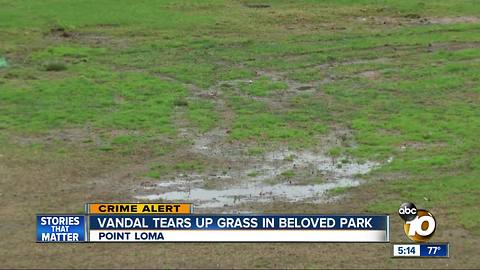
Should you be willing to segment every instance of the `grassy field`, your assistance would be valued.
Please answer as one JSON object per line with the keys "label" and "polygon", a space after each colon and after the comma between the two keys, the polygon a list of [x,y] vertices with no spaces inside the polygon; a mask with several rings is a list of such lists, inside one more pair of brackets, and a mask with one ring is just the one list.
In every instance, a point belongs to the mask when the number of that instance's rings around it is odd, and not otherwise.
{"label": "grassy field", "polygon": [[[320,245],[274,245],[154,245],[128,245],[133,254],[127,254],[126,245],[70,247],[33,245],[34,214],[42,212],[80,212],[87,201],[126,201],[132,198],[131,188],[142,177],[155,179],[172,172],[205,171],[221,166],[214,161],[182,154],[191,144],[189,137],[179,136],[185,128],[199,135],[223,128],[228,130],[226,141],[247,146],[245,150],[249,155],[258,155],[280,146],[292,149],[308,149],[322,146],[321,137],[347,130],[355,143],[334,145],[325,150],[333,156],[348,156],[359,160],[392,161],[367,175],[361,187],[337,189],[331,193],[344,193],[349,199],[332,208],[345,212],[380,212],[394,215],[401,202],[410,201],[437,214],[441,227],[455,233],[442,235],[438,240],[457,242],[457,252],[449,261],[431,262],[430,267],[479,267],[478,260],[467,260],[466,254],[474,254],[480,237],[480,139],[480,4],[476,1],[441,0],[437,1],[341,0],[333,1],[104,1],[0,1],[0,185],[1,215],[10,221],[0,223],[2,236],[0,266],[5,267],[258,267],[414,267],[422,264],[388,259],[388,250],[377,247],[366,247],[364,252],[380,251],[386,254],[383,258],[350,256],[351,261],[333,257],[317,257],[316,250],[352,253],[348,246]],[[303,212],[301,204],[264,206],[259,212]],[[113,261],[95,263],[81,258],[110,255]],[[220,258],[238,250],[229,263]],[[192,254],[201,249],[197,255],[172,258],[176,253]],[[406,241],[398,234],[391,237],[399,241]],[[16,230],[13,226],[19,222],[24,225]],[[47,256],[59,256],[63,262]],[[157,258],[148,262],[149,255]]]}

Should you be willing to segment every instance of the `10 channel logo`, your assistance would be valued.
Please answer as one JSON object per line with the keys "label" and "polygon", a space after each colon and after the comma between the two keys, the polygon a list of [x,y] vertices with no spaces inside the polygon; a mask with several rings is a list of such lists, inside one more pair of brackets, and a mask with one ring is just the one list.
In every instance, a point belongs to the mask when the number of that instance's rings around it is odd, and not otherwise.
{"label": "10 channel logo", "polygon": [[433,235],[435,231],[436,227],[436,221],[433,215],[429,211],[422,209],[417,209],[415,205],[410,202],[406,202],[401,205],[398,211],[399,215],[404,221],[404,231],[407,237],[411,240],[417,242],[427,242]]}
{"label": "10 channel logo", "polygon": [[441,258],[449,258],[449,243],[425,243],[431,238],[435,232],[437,224],[436,220],[432,214],[428,211],[423,209],[418,209],[412,202],[407,202],[402,204],[398,210],[399,216],[404,220],[403,229],[405,234],[408,238],[417,243],[401,243],[393,244],[393,257],[418,257]]}

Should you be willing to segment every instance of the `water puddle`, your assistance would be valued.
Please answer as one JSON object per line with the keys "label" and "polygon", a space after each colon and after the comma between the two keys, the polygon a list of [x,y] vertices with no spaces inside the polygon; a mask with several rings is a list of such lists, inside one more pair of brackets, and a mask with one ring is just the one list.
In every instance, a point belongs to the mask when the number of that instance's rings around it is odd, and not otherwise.
{"label": "water puddle", "polygon": [[174,191],[158,194],[145,195],[136,197],[137,199],[148,200],[156,200],[161,199],[165,200],[194,202],[196,208],[218,208],[230,206],[241,203],[254,203],[276,201],[283,201],[294,202],[299,201],[322,202],[326,202],[326,192],[337,187],[349,187],[356,186],[360,184],[359,180],[349,179],[341,179],[339,182],[314,185],[289,185],[284,183],[273,185],[260,185],[254,184],[241,187],[233,187],[222,190],[211,190],[200,188],[189,189],[188,191]]}
{"label": "water puddle", "polygon": [[[372,162],[359,163],[354,161],[340,158],[336,160],[322,154],[306,151],[296,151],[285,150],[266,153],[260,157],[251,158],[247,165],[240,168],[234,168],[226,172],[198,174],[181,174],[169,180],[160,182],[148,187],[144,187],[143,191],[135,199],[146,200],[183,201],[194,203],[196,208],[213,208],[234,207],[240,204],[262,203],[275,201],[290,202],[324,202],[329,200],[328,191],[337,188],[353,187],[359,185],[361,181],[358,176],[367,173],[380,164]],[[205,144],[200,147],[207,147]]]}

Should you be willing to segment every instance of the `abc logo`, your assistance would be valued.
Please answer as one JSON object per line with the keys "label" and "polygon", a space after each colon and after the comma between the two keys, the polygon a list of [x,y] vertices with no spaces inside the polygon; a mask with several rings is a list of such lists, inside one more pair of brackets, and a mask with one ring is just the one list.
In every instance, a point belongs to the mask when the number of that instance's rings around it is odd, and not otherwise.
{"label": "abc logo", "polygon": [[429,240],[433,235],[435,231],[436,225],[436,221],[432,214],[426,210],[421,209],[417,209],[413,203],[408,202],[401,205],[398,211],[401,218],[405,221],[404,226],[404,231],[408,238],[416,242],[425,242]]}

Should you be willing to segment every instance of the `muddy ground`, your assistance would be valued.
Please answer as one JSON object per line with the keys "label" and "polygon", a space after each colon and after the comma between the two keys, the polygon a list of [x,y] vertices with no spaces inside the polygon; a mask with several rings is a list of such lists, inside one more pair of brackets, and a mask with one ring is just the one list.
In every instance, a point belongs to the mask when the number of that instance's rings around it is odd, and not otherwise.
{"label": "muddy ground", "polygon": [[[199,172],[182,170],[176,173],[167,173],[156,180],[146,177],[140,180],[140,185],[133,188],[136,192],[135,199],[142,201],[184,201],[193,203],[198,212],[244,212],[253,211],[264,203],[303,202],[318,203],[338,200],[340,196],[334,196],[328,192],[358,186],[361,182],[360,175],[365,174],[382,165],[378,162],[373,162],[366,160],[359,162],[347,156],[333,156],[326,152],[334,146],[351,145],[355,144],[350,132],[347,128],[332,127],[332,131],[325,135],[318,137],[317,148],[294,150],[275,145],[254,149],[255,143],[232,141],[229,135],[232,123],[232,112],[225,99],[225,93],[222,88],[227,88],[238,96],[246,95],[238,89],[241,84],[251,84],[253,80],[234,80],[232,81],[222,81],[204,91],[194,88],[190,89],[192,96],[207,97],[214,101],[217,111],[221,112],[217,127],[207,132],[199,132],[182,119],[182,110],[178,109],[175,123],[179,131],[178,140],[191,142],[177,151],[169,158],[175,161],[173,157],[199,160],[207,165]],[[257,72],[264,79],[267,75],[272,80],[286,83],[286,89],[279,94],[269,97],[247,97],[255,100],[261,98],[271,107],[288,106],[287,99],[313,89],[320,83],[303,84],[285,79],[281,74],[268,72]],[[392,162],[392,158],[383,162]]]}
{"label": "muddy ground", "polygon": [[[0,211],[3,217],[13,217],[2,221],[1,228],[4,239],[0,245],[4,253],[0,260],[0,264],[5,267],[42,268],[72,267],[77,268],[189,268],[193,267],[208,268],[391,268],[474,268],[480,264],[475,249],[479,239],[459,226],[444,209],[431,209],[438,221],[438,228],[433,240],[451,242],[451,258],[442,260],[391,259],[391,244],[333,244],[329,243],[221,244],[35,244],[35,213],[54,213],[58,212],[81,213],[85,202],[185,201],[194,203],[197,213],[363,213],[365,201],[372,200],[377,189],[391,179],[393,175],[377,175],[374,181],[366,181],[362,176],[392,161],[388,159],[382,162],[359,161],[347,156],[332,156],[324,150],[338,144],[356,145],[348,129],[333,127],[333,131],[320,138],[321,143],[316,149],[298,150],[275,148],[259,153],[247,153],[249,145],[228,141],[228,108],[218,108],[224,113],[223,124],[205,134],[182,125],[182,109],[177,110],[178,138],[190,142],[179,147],[173,154],[158,158],[149,157],[146,152],[131,156],[107,154],[93,160],[88,151],[74,150],[78,142],[91,135],[88,130],[66,130],[39,137],[21,140],[20,144],[62,139],[70,146],[67,159],[54,152],[56,146],[47,144],[47,148],[36,152],[19,147],[1,155],[0,178],[4,187],[0,196],[3,206]],[[143,175],[152,163],[166,163],[193,158],[208,160],[209,167],[201,172],[168,173],[157,180]],[[406,242],[401,221],[392,208],[391,215],[391,242]],[[224,106],[221,98],[216,97],[216,106]],[[350,192],[333,192],[345,188]],[[289,87],[293,94],[298,87]]]}
{"label": "muddy ground", "polygon": [[[9,64],[0,71],[0,87],[8,87],[1,119],[9,120],[0,124],[0,268],[395,268],[479,268],[478,246],[480,238],[471,222],[459,221],[460,209],[470,210],[477,203],[470,193],[463,199],[465,184],[442,194],[448,194],[429,205],[453,202],[452,208],[430,207],[438,226],[432,242],[450,242],[450,259],[391,259],[391,244],[306,243],[126,244],[35,244],[35,215],[39,213],[83,213],[85,202],[193,202],[197,213],[278,213],[345,214],[364,213],[383,198],[410,199],[408,189],[388,188],[391,181],[407,181],[404,186],[445,176],[473,176],[476,130],[467,123],[478,111],[470,104],[478,104],[478,76],[471,71],[478,67],[477,16],[459,14],[470,9],[452,2],[419,8],[408,3],[398,8],[375,4],[363,6],[335,5],[319,7],[283,2],[282,6],[234,1],[219,6],[215,1],[191,10],[184,3],[175,1],[164,5],[165,15],[150,14],[151,6],[143,4],[145,22],[128,16],[136,13],[126,4],[120,9],[129,21],[91,17],[91,6],[82,6],[84,14],[70,24],[33,13],[23,17],[26,7],[11,2],[12,14],[21,14],[20,27],[10,22],[0,22],[11,28],[0,33],[8,42],[0,44],[0,51]],[[242,112],[231,100],[236,97],[265,105],[260,111],[271,117],[282,114],[281,122],[291,130],[306,132],[318,121],[326,125],[325,131],[315,131],[307,138],[312,146],[291,147],[296,139],[268,138],[268,129],[260,135],[233,139],[234,126]],[[145,113],[146,123],[158,123],[155,111],[144,111],[144,99],[152,98],[157,89],[168,98],[175,99],[171,118],[164,129],[148,126],[129,128],[115,126],[138,119],[128,117],[121,105],[131,103],[132,111]],[[311,105],[309,99],[328,109],[328,118],[311,120],[304,126],[293,120],[287,121],[288,109]],[[189,104],[207,100],[213,106],[208,112],[218,116],[213,127],[203,130],[188,117]],[[49,89],[79,96],[80,103],[71,102],[74,117],[62,124],[47,122],[70,108],[57,101],[67,97],[48,96]],[[385,213],[391,216],[391,242],[406,242],[402,221],[396,214],[400,201]],[[273,91],[255,92],[247,87],[260,79],[281,86]],[[46,102],[34,108],[17,95],[24,90]],[[340,149],[354,150],[358,145],[355,134],[363,136],[364,156],[372,157],[362,159]],[[97,105],[92,97],[98,92],[112,90],[113,98]],[[61,15],[74,4],[58,1],[49,7]],[[422,196],[425,204],[432,199],[422,195],[433,192],[429,182],[413,191]],[[137,139],[134,143],[112,147],[113,140],[122,136]],[[164,88],[186,89],[185,96],[157,87],[157,81],[166,82]],[[232,70],[246,73],[235,79],[218,79]],[[389,154],[376,159],[369,151],[372,145]],[[51,124],[54,128],[28,130],[31,119],[39,126]],[[121,122],[114,124],[97,117],[103,113]],[[381,170],[396,162],[398,155],[402,159],[396,170]],[[108,108],[88,115],[91,119],[85,119],[83,114],[103,106]],[[118,4],[113,2],[99,10],[110,11]],[[169,16],[186,19],[172,25]],[[154,153],[157,146],[161,146],[162,154]],[[125,76],[134,80],[130,88]],[[83,83],[95,82],[84,90]],[[355,119],[358,126],[356,131],[351,126]],[[199,22],[209,27],[195,28]],[[438,67],[455,63],[445,70]],[[145,77],[152,85],[143,85]],[[450,163],[451,155],[459,159]],[[158,22],[156,30],[149,25]],[[428,89],[415,89],[418,84]],[[77,78],[89,79],[78,83]]]}
{"label": "muddy ground", "polygon": [[[118,198],[131,198],[121,201],[135,201],[134,194],[124,187],[137,184],[130,174],[132,168],[142,168],[143,159],[127,160],[133,164],[126,169],[112,160],[100,166],[87,156],[79,154],[72,160],[54,159],[45,154],[34,156],[26,161],[21,150],[7,156],[3,155],[0,170],[2,185],[6,187],[2,192],[0,199],[5,207],[0,208],[1,216],[11,218],[2,220],[1,227],[3,240],[0,245],[3,251],[0,260],[1,267],[44,268],[112,268],[189,268],[193,267],[210,268],[284,268],[410,268],[476,268],[479,264],[476,248],[477,238],[458,226],[444,209],[430,209],[435,215],[438,221],[438,229],[432,241],[449,241],[451,245],[451,259],[429,260],[395,259],[390,258],[391,244],[303,244],[299,243],[291,244],[160,244],[38,244],[34,243],[35,227],[35,214],[40,212],[53,213],[60,211],[72,213],[82,213],[84,202],[99,201],[119,201]],[[370,199],[380,183],[362,185],[354,189],[349,195],[334,203],[268,203],[255,207],[255,211],[269,213],[295,212],[302,213],[362,213],[364,201]],[[394,208],[391,213],[391,242],[403,242],[407,240],[403,234],[401,219],[395,215]]]}

